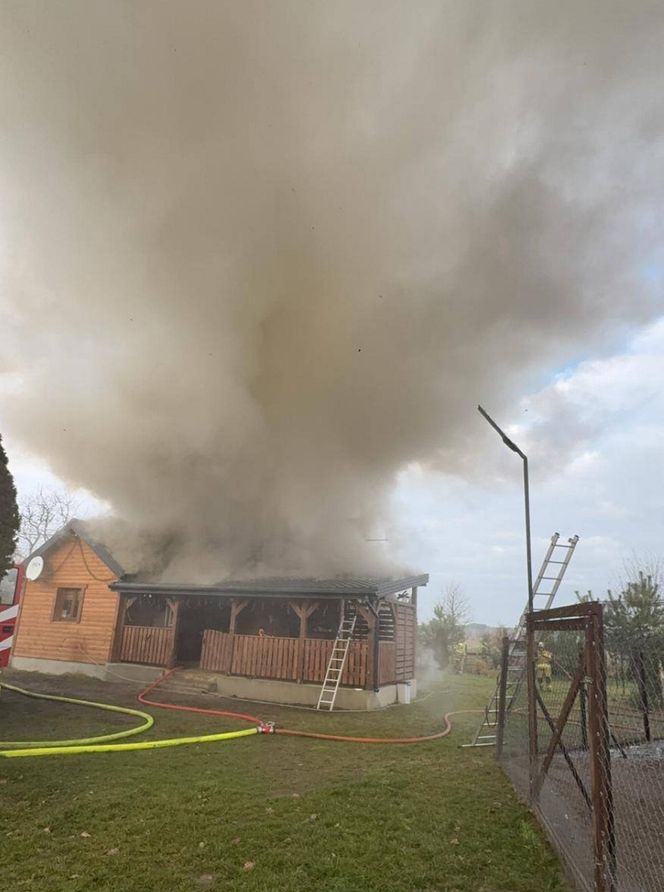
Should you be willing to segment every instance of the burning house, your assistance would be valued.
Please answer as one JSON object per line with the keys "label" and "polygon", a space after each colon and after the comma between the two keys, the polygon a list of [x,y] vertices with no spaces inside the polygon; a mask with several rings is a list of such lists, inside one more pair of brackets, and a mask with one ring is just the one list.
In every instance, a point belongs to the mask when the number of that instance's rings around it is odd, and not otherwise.
{"label": "burning house", "polygon": [[30,556],[11,663],[15,668],[53,673],[80,672],[111,680],[116,674],[150,679],[166,668],[178,666],[224,675],[219,688],[231,696],[313,705],[326,700],[325,690],[333,688],[338,707],[373,708],[409,698],[414,693],[417,590],[428,582],[428,575],[401,577],[272,578],[249,580],[228,580],[209,585],[163,583],[129,574],[108,549],[90,536],[84,525],[74,520]]}

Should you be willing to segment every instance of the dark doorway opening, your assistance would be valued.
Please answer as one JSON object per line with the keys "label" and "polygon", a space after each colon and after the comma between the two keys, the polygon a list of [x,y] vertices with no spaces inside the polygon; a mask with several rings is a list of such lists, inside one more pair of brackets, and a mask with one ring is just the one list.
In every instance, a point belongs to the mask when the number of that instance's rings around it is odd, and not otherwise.
{"label": "dark doorway opening", "polygon": [[179,611],[176,641],[176,663],[181,666],[195,668],[200,664],[204,632],[207,628],[224,631],[228,630],[230,615],[230,607],[227,602],[220,599],[188,598],[181,603]]}

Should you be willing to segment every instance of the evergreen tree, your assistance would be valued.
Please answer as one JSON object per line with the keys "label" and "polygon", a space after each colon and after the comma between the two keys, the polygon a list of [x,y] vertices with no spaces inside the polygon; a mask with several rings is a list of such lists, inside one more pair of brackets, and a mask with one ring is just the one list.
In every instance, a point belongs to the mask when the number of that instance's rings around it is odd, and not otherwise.
{"label": "evergreen tree", "polygon": [[20,521],[16,496],[16,491],[13,478],[8,466],[8,460],[0,438],[0,580],[12,566]]}
{"label": "evergreen tree", "polygon": [[661,600],[657,573],[645,573],[640,569],[631,580],[624,584],[622,592],[617,596],[608,591],[609,600],[605,613],[605,631],[608,648],[622,664],[623,670],[633,677],[643,675],[650,706],[664,706],[661,678],[661,671],[664,658],[664,604]]}

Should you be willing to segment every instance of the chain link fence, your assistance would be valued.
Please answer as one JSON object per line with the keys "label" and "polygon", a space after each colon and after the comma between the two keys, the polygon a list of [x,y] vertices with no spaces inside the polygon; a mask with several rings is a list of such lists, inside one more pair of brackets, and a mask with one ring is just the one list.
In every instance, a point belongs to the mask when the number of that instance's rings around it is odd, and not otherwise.
{"label": "chain link fence", "polygon": [[528,624],[527,640],[512,655],[499,714],[499,755],[503,768],[522,797],[528,801],[562,859],[571,880],[579,889],[615,892],[657,892],[664,889],[664,652],[659,631],[651,626],[641,634],[626,636],[604,625],[604,606],[596,602],[534,613]]}

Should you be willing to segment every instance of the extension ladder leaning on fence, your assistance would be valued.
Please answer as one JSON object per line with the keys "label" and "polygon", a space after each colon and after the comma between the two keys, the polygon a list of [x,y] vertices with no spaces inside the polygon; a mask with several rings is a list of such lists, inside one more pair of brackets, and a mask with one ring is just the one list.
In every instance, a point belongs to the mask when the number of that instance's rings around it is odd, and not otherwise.
{"label": "extension ladder leaning on fence", "polygon": [[[551,607],[573,555],[579,539],[578,535],[568,539],[566,543],[559,543],[560,533],[554,533],[551,540],[533,587],[533,599],[541,599],[537,609],[547,610]],[[506,690],[506,710],[510,707],[525,677],[526,661],[526,608],[521,617],[513,640],[510,646],[507,667]],[[472,742],[463,746],[495,746],[497,739],[497,728],[499,695],[499,682],[484,712],[483,718]]]}

